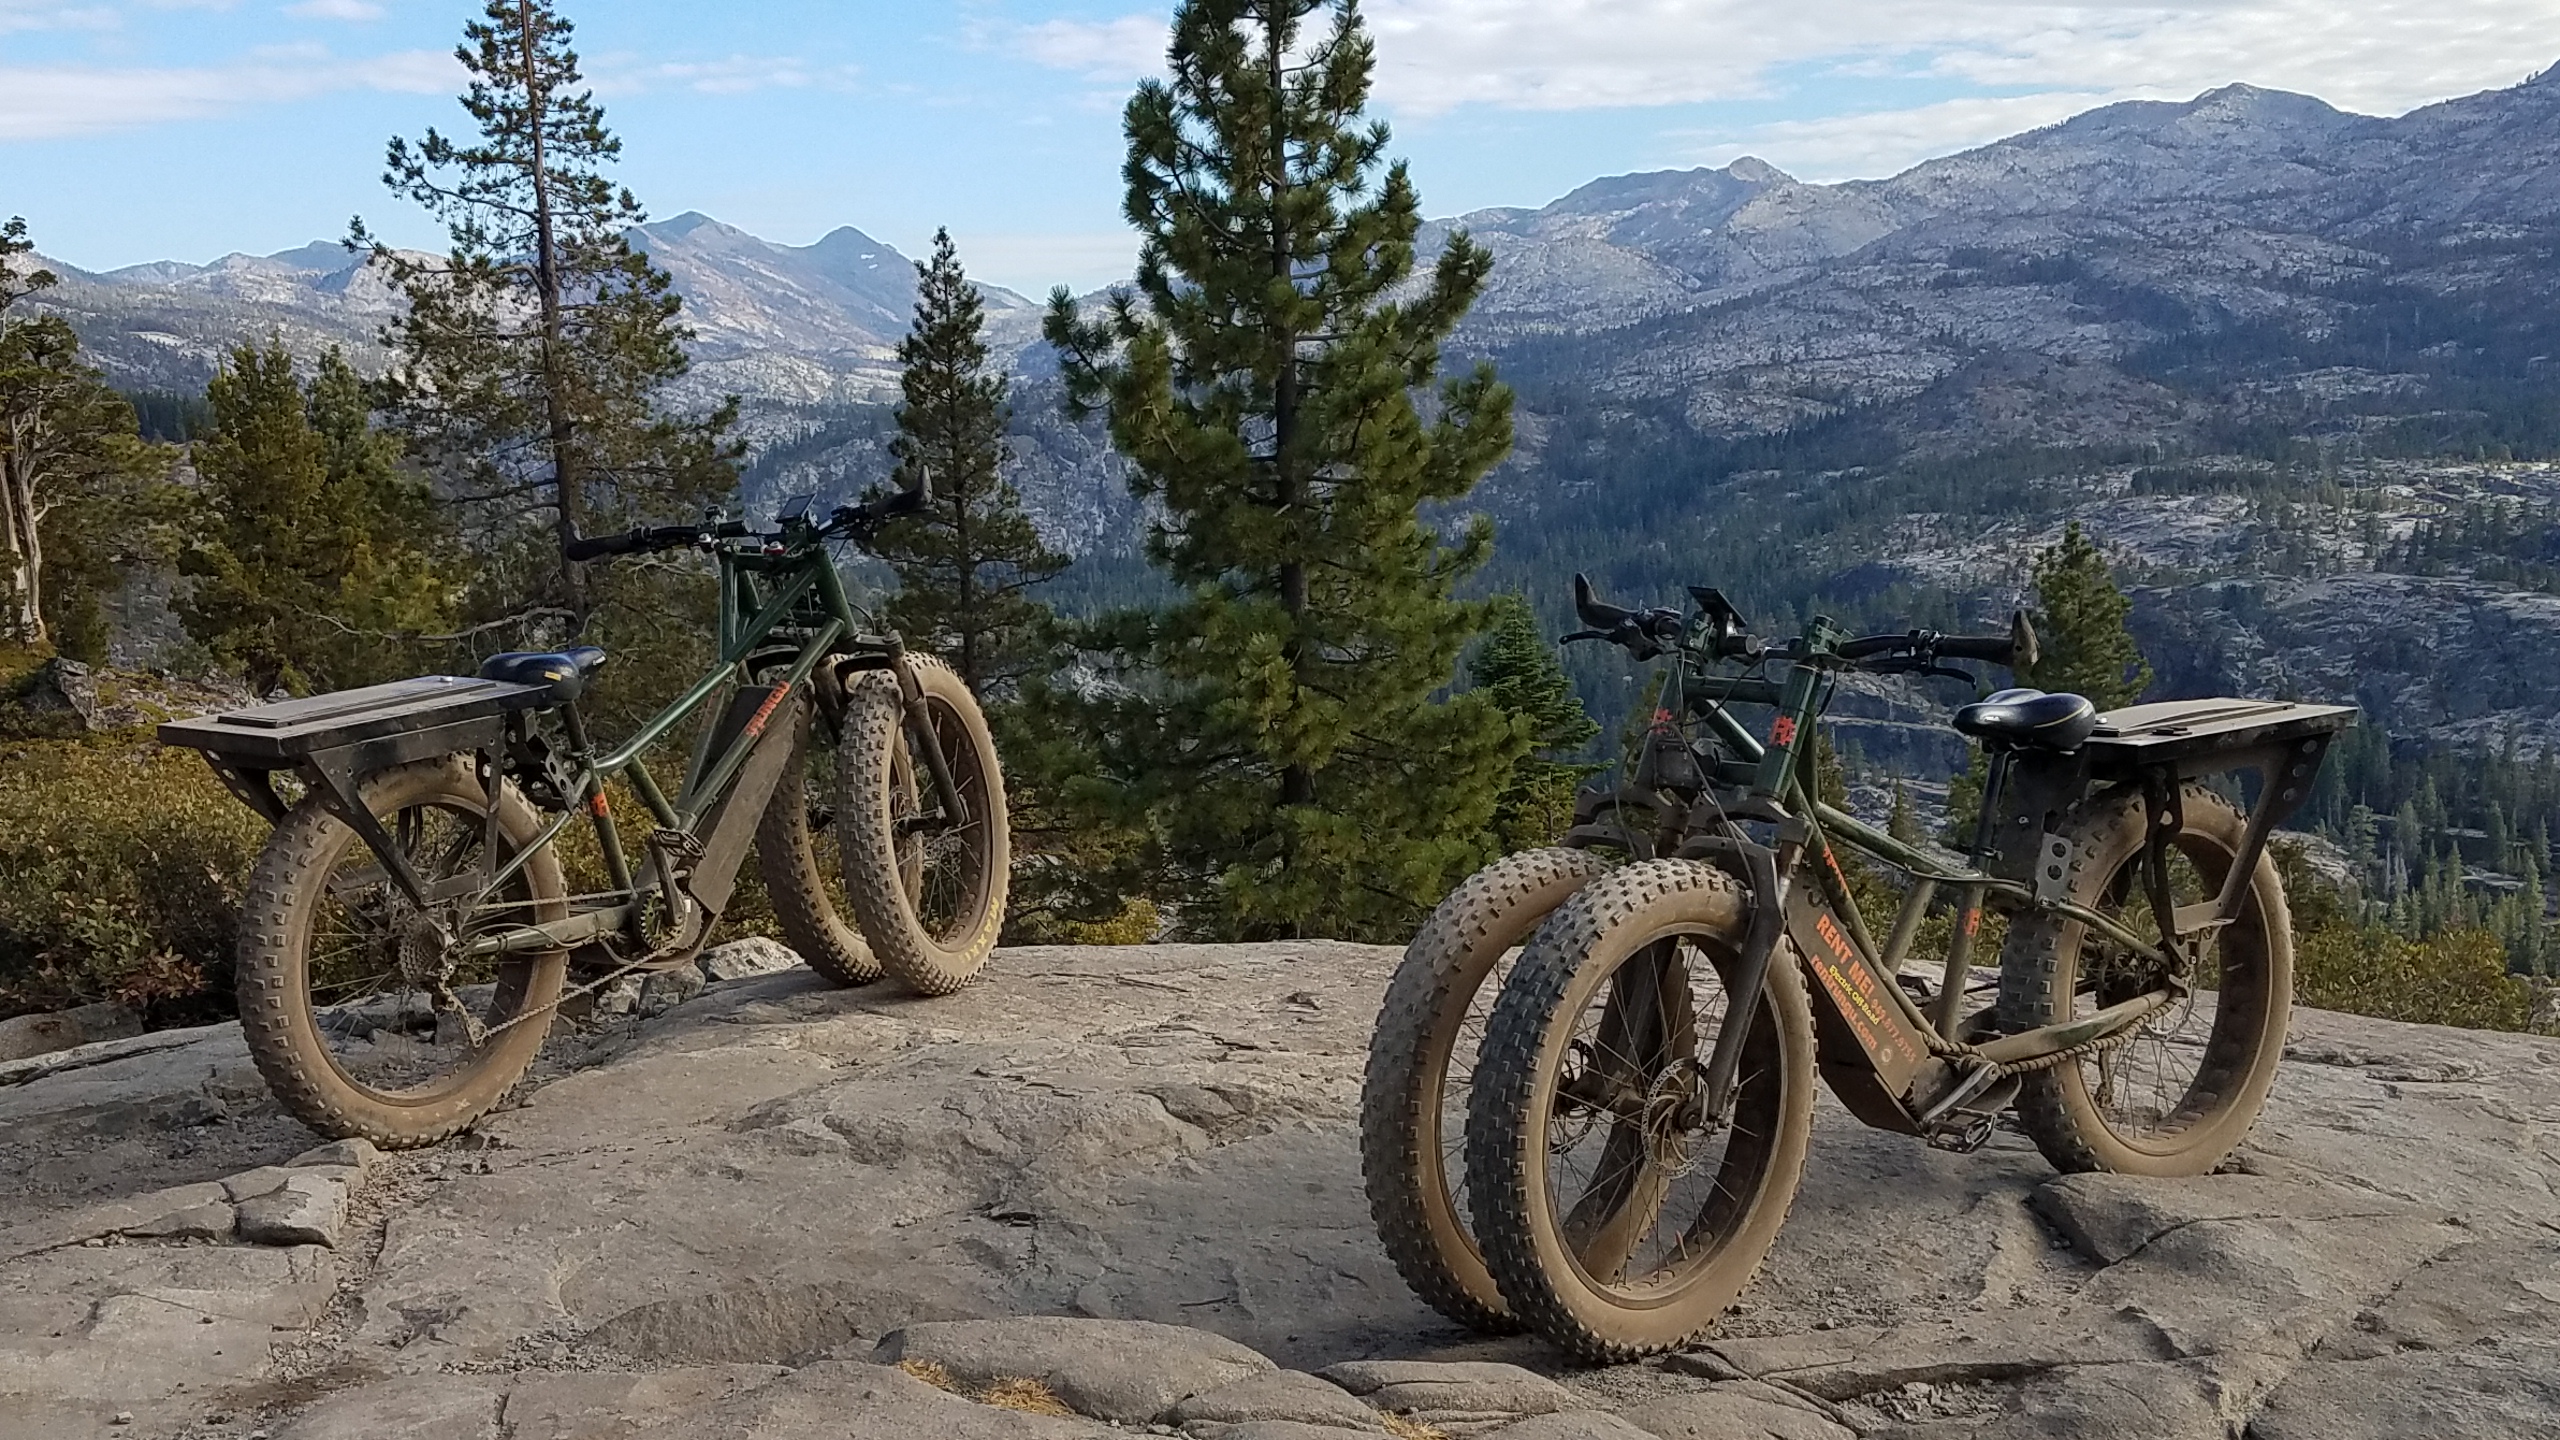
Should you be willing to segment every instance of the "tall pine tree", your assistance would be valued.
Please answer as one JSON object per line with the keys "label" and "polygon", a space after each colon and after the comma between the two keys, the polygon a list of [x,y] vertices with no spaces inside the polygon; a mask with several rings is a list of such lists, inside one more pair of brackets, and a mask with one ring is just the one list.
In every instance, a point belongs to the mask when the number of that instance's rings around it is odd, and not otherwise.
{"label": "tall pine tree", "polygon": [[[2037,553],[2031,568],[2037,595],[2034,622],[2041,652],[2036,665],[2019,677],[2024,682],[2049,691],[2081,694],[2102,711],[2132,703],[2150,683],[2152,673],[2126,623],[2133,602],[2116,584],[2102,552],[2077,521],[2069,521],[2059,542]],[[1970,847],[1988,773],[1981,752],[1975,751],[1966,770],[1950,782],[1945,839],[1952,845]]]}
{"label": "tall pine tree", "polygon": [[[391,140],[384,182],[446,224],[450,254],[422,260],[373,241],[359,218],[350,235],[399,285],[409,305],[387,336],[400,360],[389,384],[395,415],[419,456],[443,469],[481,534],[483,591],[478,608],[578,629],[599,603],[593,578],[559,553],[565,540],[649,520],[688,519],[735,486],[734,400],[706,416],[679,416],[665,405],[664,388],[688,369],[680,301],[668,276],[631,248],[626,232],[646,218],[637,200],[603,173],[622,149],[580,75],[569,23],[547,0],[491,0],[454,53],[472,78],[461,102],[479,133],[461,142],[430,129],[419,143]],[[645,615],[662,596],[625,595],[625,608]],[[617,582],[647,591],[645,572],[626,569]]]}
{"label": "tall pine tree", "polygon": [[1414,397],[1438,379],[1440,345],[1480,292],[1492,264],[1484,250],[1454,234],[1426,280],[1413,277],[1419,199],[1403,164],[1384,165],[1387,128],[1364,117],[1375,53],[1352,0],[1184,0],[1173,21],[1166,80],[1143,82],[1127,107],[1126,215],[1142,237],[1135,286],[1090,317],[1061,289],[1047,318],[1074,407],[1105,412],[1136,492],[1161,506],[1147,552],[1184,594],[1164,609],[1114,616],[1094,637],[1133,684],[1087,688],[1083,708],[1102,736],[1100,764],[1151,817],[1192,928],[1218,934],[1397,937],[1489,850],[1492,813],[1529,735],[1484,694],[1439,698],[1490,609],[1453,596],[1491,547],[1486,523],[1445,538],[1421,520],[1422,506],[1459,499],[1509,451],[1511,396],[1484,365],[1439,387],[1427,422]]}
{"label": "tall pine tree", "polygon": [[1554,647],[1540,634],[1529,607],[1515,596],[1501,598],[1495,627],[1469,663],[1469,677],[1475,689],[1528,728],[1532,748],[1515,761],[1494,815],[1494,828],[1502,849],[1512,852],[1553,844],[1572,823],[1574,795],[1580,781],[1598,767],[1567,761],[1599,733],[1556,658]]}
{"label": "tall pine tree", "polygon": [[[0,568],[0,640],[52,646],[65,654],[95,660],[103,650],[100,597],[116,583],[116,564],[135,549],[155,472],[166,467],[138,437],[134,411],[81,356],[77,335],[58,314],[15,319],[0,312]],[[6,253],[0,256],[0,295],[20,299],[44,272],[11,272]]]}
{"label": "tall pine tree", "polygon": [[2041,654],[2027,679],[2040,688],[2084,695],[2101,711],[2132,703],[2148,685],[2152,674],[2125,622],[2131,610],[2131,598],[2116,586],[2102,551],[2076,521],[2071,521],[2059,542],[2039,553],[2032,568],[2037,594],[2036,624]]}
{"label": "tall pine tree", "polygon": [[918,263],[919,289],[912,329],[898,346],[903,402],[897,412],[894,481],[903,488],[931,479],[932,505],[885,528],[875,549],[897,572],[901,590],[885,607],[888,618],[909,640],[941,653],[981,697],[1020,678],[1038,662],[1048,644],[1049,612],[1025,592],[1066,568],[1068,557],[1048,549],[1023,510],[1017,490],[1004,480],[1007,377],[991,367],[983,335],[983,301],[966,276],[946,229],[938,231],[931,260]]}

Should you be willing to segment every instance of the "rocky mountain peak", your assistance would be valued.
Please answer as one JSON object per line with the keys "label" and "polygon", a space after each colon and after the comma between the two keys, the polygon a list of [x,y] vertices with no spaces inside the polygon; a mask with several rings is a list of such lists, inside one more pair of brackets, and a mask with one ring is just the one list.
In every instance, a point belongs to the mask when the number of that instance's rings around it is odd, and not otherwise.
{"label": "rocky mountain peak", "polygon": [[348,250],[340,241],[316,240],[306,245],[264,256],[265,260],[296,270],[322,274],[328,274],[353,268],[362,262],[364,256]]}
{"label": "rocky mountain peak", "polygon": [[1758,157],[1745,155],[1736,159],[1725,167],[1723,172],[1742,183],[1765,186],[1794,183],[1794,177]]}

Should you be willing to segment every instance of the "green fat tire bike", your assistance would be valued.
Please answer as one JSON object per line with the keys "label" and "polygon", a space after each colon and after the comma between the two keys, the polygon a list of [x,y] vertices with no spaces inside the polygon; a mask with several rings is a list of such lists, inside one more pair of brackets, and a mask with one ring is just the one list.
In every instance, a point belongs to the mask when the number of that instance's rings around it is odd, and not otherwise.
{"label": "green fat tire bike", "polygon": [[[818,974],[841,986],[890,977],[925,995],[950,994],[977,977],[1003,925],[1010,857],[1004,777],[983,712],[954,671],[866,622],[850,603],[826,545],[837,538],[861,544],[926,498],[921,488],[813,520],[806,498],[786,504],[772,533],[717,519],[576,541],[571,560],[693,549],[711,556],[719,573],[718,664],[620,746],[600,752],[576,703],[607,657],[594,647],[489,657],[475,677],[430,676],[163,725],[162,742],[198,748],[230,789],[275,825],[252,873],[239,925],[238,998],[245,1035],[261,1072],[287,1110],[319,1132],[399,1148],[432,1143],[465,1128],[499,1104],[532,1066],[557,1013],[619,981],[692,963],[735,897],[737,875],[751,850],[781,933]],[[643,758],[689,722],[699,727],[682,785],[668,793]],[[647,829],[628,837],[614,815],[617,797],[647,811]],[[560,845],[577,826],[585,831],[576,867],[564,863]]]}
{"label": "green fat tire bike", "polygon": [[[2302,802],[2348,707],[2222,699],[2166,702],[2097,715],[2081,698],[2010,689],[1959,712],[1955,725],[1991,754],[1991,777],[1967,864],[1899,842],[1813,799],[1809,736],[1839,670],[1975,678],[1947,660],[2031,666],[2036,640],[2020,615],[2007,636],[1846,635],[1819,617],[1791,642],[1754,641],[1720,593],[1698,588],[1696,616],[1605,606],[1575,577],[1584,638],[1671,660],[1678,710],[1659,717],[1627,781],[1586,791],[1562,847],[1505,857],[1457,888],[1424,924],[1391,981],[1372,1042],[1362,1110],[1364,1181],[1384,1248],[1418,1296],[1460,1324],[1490,1333],[1529,1328],[1585,1360],[1620,1361],[1684,1344],[1710,1328],[1759,1270],[1789,1210],[1811,1135],[1814,1085],[1827,1082],[1860,1122],[1969,1152],[2007,1115],[2059,1169],[2189,1177],[2214,1169],[2248,1133],[2274,1080],[2291,1000],[2290,912],[2265,840]],[[1838,860],[1845,851],[1904,874],[1903,899],[1887,933],[1870,932]],[[1986,910],[2010,920],[1986,1003],[1971,948]],[[1943,963],[1925,977],[1910,952],[1931,909],[1952,911]],[[1773,709],[1765,739],[1733,717],[1734,704]]]}

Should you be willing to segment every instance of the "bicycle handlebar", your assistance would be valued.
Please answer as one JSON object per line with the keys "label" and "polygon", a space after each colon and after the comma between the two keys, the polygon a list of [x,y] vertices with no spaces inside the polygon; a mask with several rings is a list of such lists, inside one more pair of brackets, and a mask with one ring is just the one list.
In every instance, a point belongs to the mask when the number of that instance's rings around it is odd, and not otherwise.
{"label": "bicycle handlebar", "polygon": [[[637,528],[620,533],[571,539],[563,544],[563,555],[569,562],[585,563],[620,555],[652,553],[711,545],[723,540],[750,539],[781,543],[789,533],[766,535],[755,531],[741,521],[706,521],[701,523]],[[836,508],[828,523],[815,531],[819,537],[846,533],[860,538],[885,521],[918,510],[932,498],[929,479],[877,501]]]}
{"label": "bicycle handlebar", "polygon": [[681,549],[720,539],[743,538],[750,533],[742,522],[725,522],[636,528],[624,533],[573,539],[564,544],[563,553],[568,560],[582,563],[610,556]]}
{"label": "bicycle handlebar", "polygon": [[[1856,664],[1872,663],[1874,668],[1972,679],[1965,672],[1940,669],[1941,660],[1977,660],[2021,670],[2034,666],[2040,653],[2037,638],[2024,610],[2013,611],[2010,634],[1994,636],[1954,636],[1923,630],[1869,636],[1843,641],[1830,652],[1840,660]],[[1600,601],[1585,574],[1574,575],[1574,608],[1587,629],[1562,637],[1565,642],[1600,640],[1619,645],[1638,659],[1648,659],[1681,642],[1684,624],[1679,612],[1665,607],[1636,612]],[[1695,591],[1711,626],[1723,627],[1712,643],[1718,655],[1777,655],[1795,652],[1795,644],[1773,650],[1761,647],[1742,634],[1740,617],[1714,591]]]}

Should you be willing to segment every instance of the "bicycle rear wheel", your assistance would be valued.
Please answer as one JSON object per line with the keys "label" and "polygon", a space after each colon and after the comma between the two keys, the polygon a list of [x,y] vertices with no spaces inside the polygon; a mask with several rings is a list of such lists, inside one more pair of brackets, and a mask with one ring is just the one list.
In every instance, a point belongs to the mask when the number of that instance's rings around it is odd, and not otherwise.
{"label": "bicycle rear wheel", "polygon": [[859,986],[879,979],[883,968],[854,923],[852,905],[844,889],[846,870],[837,820],[839,799],[833,752],[813,743],[814,719],[804,701],[794,734],[793,750],[760,822],[756,839],[757,864],[786,943],[815,971],[839,986]]}
{"label": "bicycle rear wheel", "polygon": [[[241,915],[238,998],[244,1034],[258,1067],[285,1109],[319,1133],[398,1149],[431,1143],[462,1129],[499,1103],[530,1066],[547,1034],[567,966],[563,950],[475,959],[464,953],[470,939],[502,927],[563,918],[568,910],[558,862],[548,847],[534,853],[497,892],[482,896],[472,883],[489,839],[487,798],[469,762],[457,757],[405,765],[368,778],[358,793],[431,895],[425,908],[407,898],[363,841],[314,794],[296,805],[271,836],[253,871]],[[501,862],[538,839],[541,823],[510,784],[501,788],[496,829]]]}
{"label": "bicycle rear wheel", "polygon": [[[1661,860],[1632,865],[1592,881],[1540,926],[1496,1003],[1473,1085],[1466,1158],[1478,1242],[1505,1302],[1524,1323],[1582,1358],[1614,1363],[1677,1347],[1712,1326],[1758,1271],[1790,1208],[1808,1148],[1816,1073],[1810,1012],[1792,949],[1781,945],[1750,1015],[1729,1014],[1729,997],[1748,910],[1733,878],[1691,861]],[[1704,1114],[1703,1072],[1722,1028],[1747,1025],[1733,1112],[1721,1123]]]}
{"label": "bicycle rear wheel", "polygon": [[[2207,1174],[2222,1162],[2252,1128],[2279,1069],[2292,998],[2292,936],[2289,912],[2274,859],[2262,853],[2246,888],[2239,918],[2208,941],[2186,997],[2147,1019],[2119,1043],[2023,1079],[2017,1107],[2022,1126],[2057,1169],[2174,1177]],[[2002,954],[1998,1019],[2012,1033],[2069,1020],[2159,988],[2162,964],[2061,915],[2028,914],[2015,921]],[[2075,807],[2060,831],[2073,843],[2072,899],[2150,936],[2157,928],[2145,885],[2146,801],[2139,793],[2117,792]],[[2190,903],[2218,893],[2245,843],[2247,819],[2230,800],[2191,784],[2178,797],[2182,824],[2171,845],[2173,903]]]}

